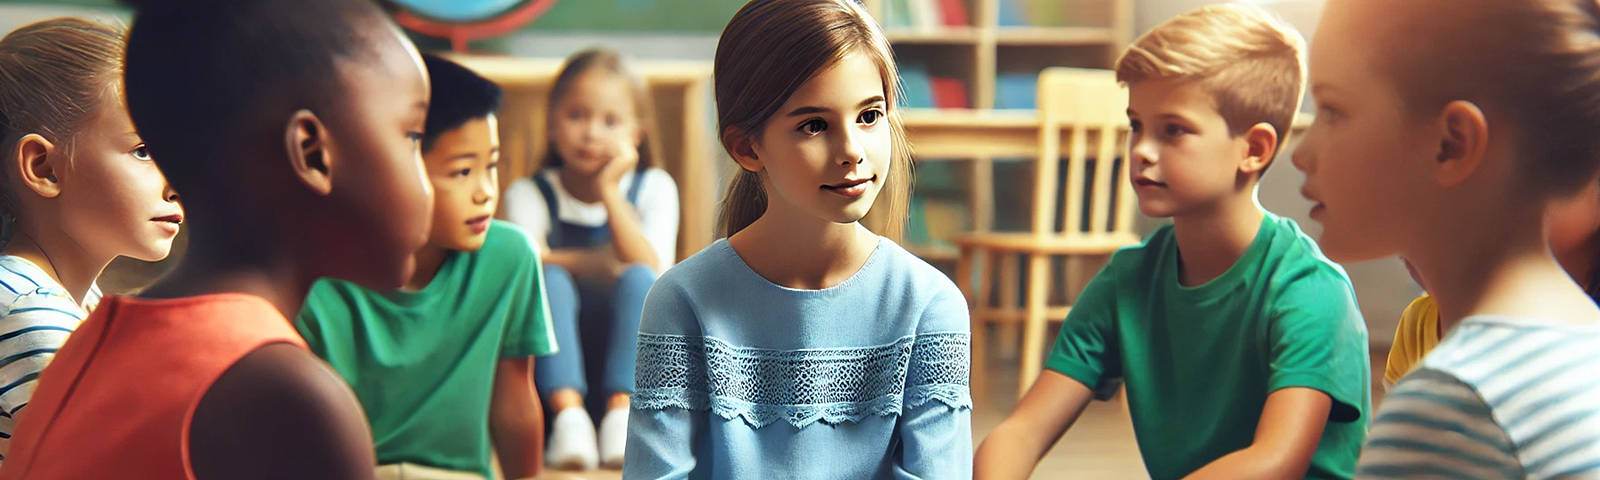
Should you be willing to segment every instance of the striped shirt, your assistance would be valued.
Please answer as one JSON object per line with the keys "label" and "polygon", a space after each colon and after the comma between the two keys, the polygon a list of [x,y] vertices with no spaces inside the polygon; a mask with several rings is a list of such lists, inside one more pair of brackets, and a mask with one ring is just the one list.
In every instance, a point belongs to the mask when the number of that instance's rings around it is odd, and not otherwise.
{"label": "striped shirt", "polygon": [[[65,289],[34,263],[16,256],[0,255],[0,462],[9,449],[11,436],[16,424],[15,417],[26,406],[34,391],[39,374],[86,315],[85,307],[74,302]],[[91,308],[98,303],[101,294],[98,287],[91,287],[83,304]]]}
{"label": "striped shirt", "polygon": [[1530,323],[1480,315],[1463,320],[1423,361],[1417,369],[1397,383],[1383,401],[1360,460],[1357,478],[1600,479],[1600,327]]}

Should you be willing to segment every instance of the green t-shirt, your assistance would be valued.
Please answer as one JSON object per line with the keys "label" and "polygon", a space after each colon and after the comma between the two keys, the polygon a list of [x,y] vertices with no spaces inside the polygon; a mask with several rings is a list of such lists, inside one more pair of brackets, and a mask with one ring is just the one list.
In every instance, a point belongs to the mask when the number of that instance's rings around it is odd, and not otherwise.
{"label": "green t-shirt", "polygon": [[1240,259],[1219,277],[1197,287],[1182,287],[1178,280],[1178,246],[1170,224],[1154,232],[1143,245],[1118,251],[1102,271],[1089,282],[1068,315],[1046,366],[1104,394],[1117,378],[1124,380],[1134,429],[1148,473],[1156,480],[1178,479],[1230,453],[1250,446],[1268,394],[1287,387],[1309,387],[1329,394],[1334,405],[1306,478],[1351,479],[1371,412],[1368,337],[1349,280],[1342,268],[1328,260],[1292,220],[1267,213],[1254,241]]}
{"label": "green t-shirt", "polygon": [[405,462],[458,471],[477,472],[491,479],[491,446],[488,417],[498,359],[549,355],[555,351],[537,251],[525,233],[512,225],[494,220],[482,248],[475,252],[450,252],[433,280],[420,291],[375,292],[344,281],[327,279],[316,282],[294,324],[313,352],[329,363],[352,386],[370,421],[380,464]]}

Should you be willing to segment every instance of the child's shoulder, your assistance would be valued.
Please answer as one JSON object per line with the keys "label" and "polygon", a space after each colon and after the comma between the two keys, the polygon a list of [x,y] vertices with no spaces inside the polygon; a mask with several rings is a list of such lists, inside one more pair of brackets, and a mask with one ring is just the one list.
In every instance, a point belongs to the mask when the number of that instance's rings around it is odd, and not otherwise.
{"label": "child's shoulder", "polygon": [[655,283],[653,289],[660,288],[671,290],[679,290],[699,285],[706,285],[723,281],[729,278],[733,269],[742,267],[746,268],[726,239],[719,239],[663,272]]}
{"label": "child's shoulder", "polygon": [[1276,270],[1274,278],[1297,282],[1312,281],[1340,284],[1347,287],[1351,284],[1347,272],[1338,264],[1326,257],[1315,240],[1305,233],[1293,219],[1268,212],[1267,227],[1274,230],[1272,245],[1267,252],[1269,265]]}
{"label": "child's shoulder", "polygon": [[476,253],[492,259],[496,262],[514,263],[537,257],[537,245],[529,234],[521,227],[508,221],[493,219],[490,223],[483,245]]}

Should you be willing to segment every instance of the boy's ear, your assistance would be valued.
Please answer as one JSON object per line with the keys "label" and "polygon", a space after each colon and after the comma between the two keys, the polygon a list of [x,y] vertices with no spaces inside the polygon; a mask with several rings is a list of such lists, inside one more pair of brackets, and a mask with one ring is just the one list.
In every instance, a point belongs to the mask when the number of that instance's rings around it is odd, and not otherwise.
{"label": "boy's ear", "polygon": [[329,148],[326,128],[310,110],[301,109],[292,114],[285,128],[285,145],[291,169],[296,177],[318,195],[328,195],[331,191],[331,172],[334,160]]}
{"label": "boy's ear", "polygon": [[1439,117],[1440,144],[1436,157],[1436,177],[1441,186],[1450,187],[1463,183],[1481,166],[1488,144],[1487,120],[1481,109],[1471,102],[1458,100],[1447,104]]}
{"label": "boy's ear", "polygon": [[1246,143],[1246,154],[1241,160],[1239,166],[1240,172],[1248,174],[1258,174],[1270,165],[1279,147],[1279,136],[1273,126],[1264,122],[1252,126],[1244,135]]}
{"label": "boy's ear", "polygon": [[21,182],[38,195],[47,198],[55,198],[61,193],[60,184],[51,158],[55,148],[53,143],[37,134],[27,134],[18,141],[16,163],[11,166]]}
{"label": "boy's ear", "polygon": [[758,148],[755,137],[744,133],[734,127],[727,127],[723,133],[723,137],[733,159],[737,163],[745,170],[758,173],[764,169],[764,165],[757,152]]}

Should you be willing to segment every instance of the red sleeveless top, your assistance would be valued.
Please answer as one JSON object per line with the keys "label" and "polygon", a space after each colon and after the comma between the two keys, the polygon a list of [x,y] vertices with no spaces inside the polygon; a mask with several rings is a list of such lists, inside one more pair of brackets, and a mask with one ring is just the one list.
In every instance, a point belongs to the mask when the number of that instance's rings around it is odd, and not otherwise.
{"label": "red sleeveless top", "polygon": [[305,348],[305,343],[275,306],[258,297],[240,294],[220,294],[168,300],[144,300],[126,297],[107,297],[61,348],[41,376],[37,388],[18,425],[0,475],[0,479],[58,480],[134,478],[156,480],[194,479],[189,463],[189,424],[198,402],[217,378],[246,354],[271,343],[290,343]]}

